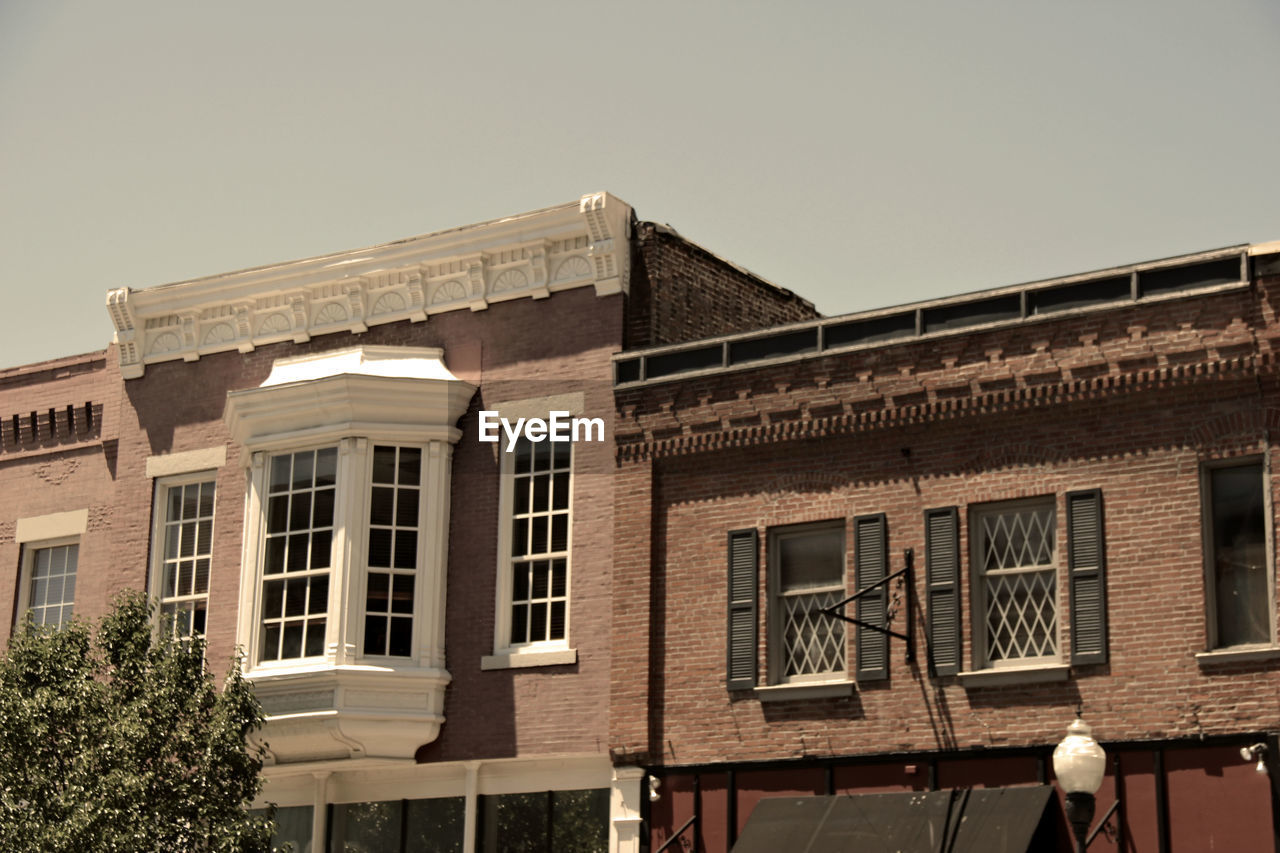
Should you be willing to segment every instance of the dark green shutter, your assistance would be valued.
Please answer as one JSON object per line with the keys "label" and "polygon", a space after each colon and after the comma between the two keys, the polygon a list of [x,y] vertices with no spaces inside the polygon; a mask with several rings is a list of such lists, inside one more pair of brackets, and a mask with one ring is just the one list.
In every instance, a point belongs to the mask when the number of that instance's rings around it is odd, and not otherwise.
{"label": "dark green shutter", "polygon": [[755,688],[757,681],[758,534],[755,529],[732,531],[728,534],[728,632],[727,655],[727,687],[731,690]]}
{"label": "dark green shutter", "polygon": [[1106,593],[1105,584],[1105,553],[1102,493],[1097,489],[1067,493],[1068,557],[1072,639],[1072,665],[1098,664],[1107,662]]}
{"label": "dark green shutter", "polygon": [[[886,519],[884,514],[855,517],[855,583],[858,591],[886,578],[888,565]],[[883,633],[859,626],[856,631],[856,679],[860,682],[883,680],[889,678],[888,636]],[[863,622],[880,627],[886,627],[886,588],[880,586],[857,599],[856,618]]]}
{"label": "dark green shutter", "polygon": [[937,676],[950,676],[958,674],[961,668],[960,570],[958,512],[956,507],[925,510],[927,626],[929,661],[933,674]]}

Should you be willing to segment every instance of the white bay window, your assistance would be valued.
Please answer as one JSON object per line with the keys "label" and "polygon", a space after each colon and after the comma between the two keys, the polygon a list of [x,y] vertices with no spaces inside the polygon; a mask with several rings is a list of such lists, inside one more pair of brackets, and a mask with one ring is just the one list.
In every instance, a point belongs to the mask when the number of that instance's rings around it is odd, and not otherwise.
{"label": "white bay window", "polygon": [[447,372],[439,349],[366,346],[276,361],[262,387],[229,393],[226,418],[235,439],[249,452],[249,477],[238,641],[246,653],[245,670],[268,714],[263,737],[275,762],[371,757],[411,759],[416,748],[434,739],[443,720],[443,695],[450,678],[444,667],[444,597],[452,446],[461,435],[456,425],[476,389]]}

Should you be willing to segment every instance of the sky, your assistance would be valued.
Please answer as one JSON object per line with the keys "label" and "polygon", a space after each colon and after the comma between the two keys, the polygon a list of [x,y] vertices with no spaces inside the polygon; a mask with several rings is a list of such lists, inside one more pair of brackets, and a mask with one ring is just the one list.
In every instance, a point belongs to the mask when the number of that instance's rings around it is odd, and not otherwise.
{"label": "sky", "polygon": [[813,301],[824,314],[835,315],[1232,245],[1280,240],[1280,4],[1272,0],[1079,0],[698,2],[405,2],[116,0],[3,0],[0,11],[0,368],[101,349],[112,339],[104,295],[113,287],[141,288],[366,246],[573,201],[605,189],[683,236]]}

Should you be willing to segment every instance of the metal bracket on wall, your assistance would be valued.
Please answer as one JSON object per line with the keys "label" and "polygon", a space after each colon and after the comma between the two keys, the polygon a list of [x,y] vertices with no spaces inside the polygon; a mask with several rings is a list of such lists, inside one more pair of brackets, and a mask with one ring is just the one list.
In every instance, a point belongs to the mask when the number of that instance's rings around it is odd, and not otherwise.
{"label": "metal bracket on wall", "polygon": [[[915,661],[915,646],[913,626],[913,611],[914,580],[913,576],[914,556],[913,549],[908,548],[903,551],[904,568],[887,575],[882,579],[859,590],[841,601],[824,608],[819,608],[815,611],[860,627],[902,640],[906,643],[906,662]],[[892,622],[897,613],[897,608],[890,608],[891,601],[886,596],[884,612],[884,625],[877,625],[845,615],[843,610],[846,605],[863,597],[874,590],[888,584],[895,579],[901,579],[900,586],[905,587],[906,630],[903,634],[885,627]]]}

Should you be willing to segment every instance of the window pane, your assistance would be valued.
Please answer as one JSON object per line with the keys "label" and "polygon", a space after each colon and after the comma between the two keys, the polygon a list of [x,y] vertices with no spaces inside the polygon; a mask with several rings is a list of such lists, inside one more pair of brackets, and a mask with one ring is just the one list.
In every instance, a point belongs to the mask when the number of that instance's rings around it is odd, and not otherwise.
{"label": "window pane", "polygon": [[179,557],[191,557],[195,552],[197,540],[196,532],[197,524],[193,522],[181,524]]}
{"label": "window pane", "polygon": [[843,549],[843,529],[833,527],[800,533],[780,534],[778,555],[780,564],[780,589],[787,591],[843,585],[844,581],[845,557]]}
{"label": "window pane", "polygon": [[286,546],[287,540],[283,537],[271,538],[265,544],[264,573],[269,574],[284,572]]}
{"label": "window pane", "polygon": [[309,452],[294,454],[292,484],[293,491],[310,488],[313,484],[314,454]]}
{"label": "window pane", "polygon": [[365,620],[364,647],[364,655],[382,655],[386,654],[387,629],[388,617],[375,614],[367,614]]}
{"label": "window pane", "polygon": [[552,526],[550,548],[550,552],[558,552],[567,550],[568,546],[568,515],[564,514],[559,514],[552,516],[551,521]]}
{"label": "window pane", "polygon": [[410,575],[398,575],[394,579],[391,607],[392,612],[410,615],[413,611],[414,577]]}
{"label": "window pane", "polygon": [[336,853],[376,853],[399,851],[401,842],[400,836],[402,803],[398,800],[388,802],[345,804],[334,805],[332,814],[333,822],[330,850]]}
{"label": "window pane", "polygon": [[406,853],[462,853],[464,822],[464,799],[460,797],[414,800],[407,801],[405,848]]}
{"label": "window pane", "polygon": [[607,850],[608,839],[609,791],[605,789],[572,791],[556,791],[551,793],[553,822],[551,844],[558,853],[593,853]]}
{"label": "window pane", "polygon": [[318,531],[312,535],[310,569],[329,568],[331,560],[332,532],[328,530]]}
{"label": "window pane", "polygon": [[275,814],[276,829],[271,839],[272,847],[281,847],[290,842],[295,853],[302,853],[310,849],[313,814],[313,806],[277,807]]}
{"label": "window pane", "polygon": [[374,450],[372,476],[372,483],[394,484],[396,472],[396,447],[376,446]]}
{"label": "window pane", "polygon": [[391,622],[391,626],[389,642],[389,654],[393,656],[407,656],[411,655],[412,639],[412,618],[393,618]]}
{"label": "window pane", "polygon": [[385,529],[371,529],[369,535],[369,545],[368,562],[370,566],[391,567],[391,550],[392,531]]}
{"label": "window pane", "polygon": [[395,523],[400,526],[416,527],[418,523],[419,492],[414,489],[401,488],[398,493]]}
{"label": "window pane", "polygon": [[315,483],[316,487],[333,486],[336,481],[336,463],[337,453],[336,448],[329,447],[316,452],[316,466]]}
{"label": "window pane", "polygon": [[394,488],[374,487],[372,491],[371,502],[370,523],[380,525],[391,525],[393,521],[393,512],[395,493]]}
{"label": "window pane", "polygon": [[290,512],[289,529],[293,531],[304,530],[311,528],[311,493],[305,492],[293,495]]}
{"label": "window pane", "polygon": [[333,526],[334,514],[334,505],[335,493],[333,489],[325,489],[314,492],[314,505],[313,522],[316,528]]}
{"label": "window pane", "polygon": [[528,513],[530,505],[530,491],[532,487],[532,482],[530,478],[522,477],[513,478],[513,512],[519,514]]}
{"label": "window pane", "polygon": [[550,809],[546,792],[479,797],[480,814],[480,849],[486,853],[543,853],[551,850],[548,844]]}
{"label": "window pane", "polygon": [[1271,637],[1266,550],[1266,528],[1262,465],[1247,465],[1210,471],[1210,491],[1212,502],[1213,575],[1215,587],[1217,638],[1219,646],[1269,642]]}
{"label": "window pane", "polygon": [[287,490],[289,485],[292,456],[287,454],[273,457],[271,462],[270,483],[269,491],[273,493]]}
{"label": "window pane", "polygon": [[521,793],[479,797],[478,849],[487,853],[604,853],[608,846],[608,790],[594,790]]}
{"label": "window pane", "polygon": [[323,655],[324,651],[325,631],[325,625],[326,619],[310,619],[307,623],[307,631],[304,655],[308,657],[317,657]]}
{"label": "window pane", "polygon": [[400,485],[407,486],[419,486],[421,477],[421,448],[401,448],[398,468]]}
{"label": "window pane", "polygon": [[568,471],[554,474],[553,481],[553,491],[552,509],[567,509],[569,502],[569,476]]}
{"label": "window pane", "polygon": [[416,568],[417,545],[417,531],[400,529],[395,534],[395,551],[394,560],[396,568],[405,569],[411,569]]}
{"label": "window pane", "polygon": [[267,532],[272,534],[282,532],[287,529],[288,509],[288,494],[272,495],[268,501],[268,509]]}

